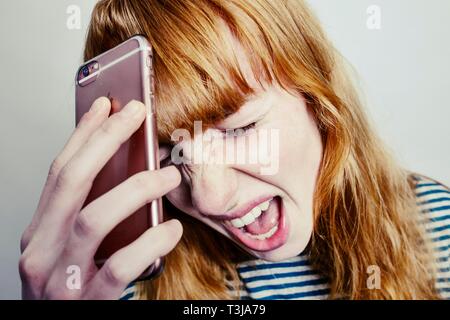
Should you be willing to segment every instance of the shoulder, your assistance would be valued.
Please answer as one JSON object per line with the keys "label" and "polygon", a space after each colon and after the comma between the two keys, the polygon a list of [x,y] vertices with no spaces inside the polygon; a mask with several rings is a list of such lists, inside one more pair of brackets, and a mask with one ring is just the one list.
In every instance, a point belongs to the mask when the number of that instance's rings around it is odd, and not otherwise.
{"label": "shoulder", "polygon": [[418,207],[420,211],[420,220],[424,223],[427,237],[431,243],[431,247],[436,258],[437,266],[437,281],[436,286],[441,295],[446,298],[450,298],[450,190],[446,185],[428,177],[417,175],[413,175],[414,185],[414,190]]}
{"label": "shoulder", "polygon": [[[412,178],[414,182],[414,191],[418,207],[423,215],[422,217],[425,218],[431,222],[440,222],[440,226],[450,225],[450,189],[445,185],[437,181],[427,177],[415,174]],[[444,228],[432,230],[437,232],[446,230]]]}

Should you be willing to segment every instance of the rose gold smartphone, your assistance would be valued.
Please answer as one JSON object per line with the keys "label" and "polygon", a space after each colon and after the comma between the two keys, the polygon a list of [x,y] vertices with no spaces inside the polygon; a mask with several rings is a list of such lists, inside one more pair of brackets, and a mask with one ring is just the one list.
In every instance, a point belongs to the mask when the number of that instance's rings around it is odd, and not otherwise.
{"label": "rose gold smartphone", "polygon": [[[131,38],[83,64],[79,69],[76,76],[76,125],[80,120],[83,114],[88,111],[95,100],[102,96],[108,97],[112,103],[111,114],[118,112],[131,100],[138,100],[144,103],[147,109],[147,115],[143,124],[107,163],[94,180],[92,187],[83,207],[121,183],[129,177],[141,171],[159,169],[159,154],[154,99],[154,87],[152,63],[153,59],[151,46],[145,37],[139,35]],[[111,255],[119,249],[131,243],[149,228],[157,225],[163,221],[162,203],[160,198],[141,208],[121,223],[104,239],[95,255],[96,264],[100,267]],[[163,258],[161,257],[142,274],[139,279],[143,279],[153,277],[161,273],[163,268]]]}

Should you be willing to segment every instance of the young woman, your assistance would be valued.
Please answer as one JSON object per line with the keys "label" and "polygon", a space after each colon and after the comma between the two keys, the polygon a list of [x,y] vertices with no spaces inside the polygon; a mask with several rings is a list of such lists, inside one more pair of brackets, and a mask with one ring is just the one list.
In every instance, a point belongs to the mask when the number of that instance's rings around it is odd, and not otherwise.
{"label": "young woman", "polygon": [[[153,46],[160,142],[170,146],[172,132],[180,127],[191,131],[195,121],[202,121],[205,131],[218,133],[213,140],[247,140],[263,130],[276,130],[279,136],[277,171],[262,175],[260,163],[182,163],[174,166],[172,157],[165,158],[161,171],[138,173],[81,211],[82,203],[96,174],[117,149],[143,122],[144,112],[141,103],[131,102],[121,112],[109,118],[109,100],[101,97],[95,102],[52,165],[35,216],[23,235],[20,267],[24,298],[72,298],[217,299],[241,298],[262,299],[336,298],[345,299],[435,299],[450,296],[449,272],[450,236],[450,191],[439,183],[401,168],[386,151],[366,117],[345,61],[330,43],[306,4],[300,0],[163,0],[102,0],[95,6],[87,38],[84,59],[88,60],[136,34],[144,34]],[[149,230],[131,245],[117,252],[98,270],[93,263],[93,253],[109,230],[140,206],[164,194],[167,218],[176,218]],[[130,284],[156,257],[167,254],[165,271],[156,279]],[[81,290],[69,290],[64,286],[67,264],[78,264],[83,272]],[[194,135],[191,140],[184,141],[181,149],[187,159],[196,140]],[[259,142],[245,144],[245,151],[253,155],[261,146]],[[245,133],[239,136],[227,136],[227,130],[239,128]],[[208,151],[216,154],[223,151],[210,147]]]}

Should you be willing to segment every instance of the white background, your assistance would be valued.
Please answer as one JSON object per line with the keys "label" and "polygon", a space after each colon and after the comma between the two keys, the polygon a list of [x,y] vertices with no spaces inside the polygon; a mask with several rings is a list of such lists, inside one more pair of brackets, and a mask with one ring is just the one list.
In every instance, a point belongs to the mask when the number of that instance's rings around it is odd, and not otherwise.
{"label": "white background", "polygon": [[[20,299],[20,281],[17,270],[20,234],[30,220],[36,206],[50,163],[64,144],[74,127],[74,75],[82,56],[82,46],[90,13],[95,1],[68,0],[36,1],[0,1],[1,64],[0,91],[1,104],[0,129],[0,194],[1,210],[0,237],[0,299]],[[381,135],[403,165],[410,169],[432,177],[450,185],[450,102],[450,0],[380,0],[376,1],[356,0],[310,0],[312,5],[335,44],[359,72],[368,103],[369,113]],[[82,29],[68,30],[66,8],[73,3],[81,7]],[[381,30],[369,30],[366,25],[367,9],[371,4],[381,7]]]}

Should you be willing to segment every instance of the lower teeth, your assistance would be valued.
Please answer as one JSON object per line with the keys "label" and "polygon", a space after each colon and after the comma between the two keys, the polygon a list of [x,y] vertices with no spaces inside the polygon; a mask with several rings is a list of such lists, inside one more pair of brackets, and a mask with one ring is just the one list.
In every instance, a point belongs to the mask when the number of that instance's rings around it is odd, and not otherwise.
{"label": "lower teeth", "polygon": [[254,239],[263,240],[268,238],[272,236],[278,229],[278,224],[277,224],[267,232],[263,234],[259,234],[257,235],[251,234],[247,232],[246,232],[248,236]]}

